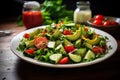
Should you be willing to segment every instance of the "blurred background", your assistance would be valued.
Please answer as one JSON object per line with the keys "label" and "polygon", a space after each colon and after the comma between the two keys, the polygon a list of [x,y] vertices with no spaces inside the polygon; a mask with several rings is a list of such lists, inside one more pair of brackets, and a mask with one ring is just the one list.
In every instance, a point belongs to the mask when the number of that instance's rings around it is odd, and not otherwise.
{"label": "blurred background", "polygon": [[[101,14],[108,16],[120,17],[119,5],[119,1],[117,0],[87,0],[90,1],[91,5],[91,7],[90,5],[92,11],[92,15]],[[31,1],[29,0],[4,0],[0,2],[0,11],[1,9],[0,14],[0,21],[6,18],[12,17],[15,16],[13,17],[20,15],[21,15],[21,13],[23,6],[24,1]],[[63,4],[66,4],[67,5],[67,9],[74,10],[75,10],[76,6],[76,2],[81,0],[63,0]],[[37,1],[41,4],[41,3],[45,1],[43,0],[34,0]]]}

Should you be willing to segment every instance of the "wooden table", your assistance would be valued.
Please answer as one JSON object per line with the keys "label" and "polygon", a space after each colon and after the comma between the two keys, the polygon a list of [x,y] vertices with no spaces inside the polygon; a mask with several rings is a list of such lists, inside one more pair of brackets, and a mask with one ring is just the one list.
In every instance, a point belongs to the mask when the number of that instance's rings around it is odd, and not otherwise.
{"label": "wooden table", "polygon": [[114,55],[108,59],[102,62],[89,66],[77,68],[63,69],[55,68],[51,68],[34,65],[30,63],[24,61],[17,57],[10,49],[10,42],[13,37],[19,33],[25,30],[25,26],[19,27],[14,20],[13,21],[9,21],[0,23],[0,29],[7,30],[5,29],[10,29],[14,31],[15,32],[8,36],[4,36],[0,37],[0,80],[116,80],[114,79],[120,80],[120,76],[119,78],[120,72],[120,36],[119,38],[120,33],[118,30],[117,34],[112,34],[116,39],[118,43],[118,48]]}

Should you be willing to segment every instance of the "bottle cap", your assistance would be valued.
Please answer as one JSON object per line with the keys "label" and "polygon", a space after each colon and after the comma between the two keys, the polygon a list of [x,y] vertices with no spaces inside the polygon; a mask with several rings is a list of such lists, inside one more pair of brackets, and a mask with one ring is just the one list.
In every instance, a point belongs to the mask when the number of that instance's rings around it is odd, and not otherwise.
{"label": "bottle cap", "polygon": [[90,2],[88,1],[79,1],[75,3],[78,5],[90,5]]}
{"label": "bottle cap", "polygon": [[23,7],[29,8],[33,9],[31,8],[36,8],[40,7],[40,6],[39,2],[35,1],[25,1]]}

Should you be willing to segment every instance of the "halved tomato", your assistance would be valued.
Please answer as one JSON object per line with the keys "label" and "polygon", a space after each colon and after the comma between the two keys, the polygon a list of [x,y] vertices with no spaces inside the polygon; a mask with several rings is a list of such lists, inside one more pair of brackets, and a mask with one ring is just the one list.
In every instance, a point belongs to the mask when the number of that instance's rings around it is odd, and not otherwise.
{"label": "halved tomato", "polygon": [[103,54],[104,53],[106,49],[102,47],[98,46],[96,46],[93,48],[93,52],[97,54]]}
{"label": "halved tomato", "polygon": [[33,55],[34,53],[34,49],[28,49],[24,51],[26,52],[26,53],[30,55]]}
{"label": "halved tomato", "polygon": [[74,50],[76,48],[72,45],[66,45],[68,46],[64,46],[64,47],[67,53],[68,51],[68,53]]}
{"label": "halved tomato", "polygon": [[71,30],[65,29],[63,32],[64,35],[69,35],[73,32]]}
{"label": "halved tomato", "polygon": [[59,62],[60,64],[64,64],[68,63],[69,59],[68,57],[66,57],[62,58]]}
{"label": "halved tomato", "polygon": [[45,37],[39,37],[34,40],[34,44],[38,49],[42,48],[46,48],[47,47],[48,39]]}

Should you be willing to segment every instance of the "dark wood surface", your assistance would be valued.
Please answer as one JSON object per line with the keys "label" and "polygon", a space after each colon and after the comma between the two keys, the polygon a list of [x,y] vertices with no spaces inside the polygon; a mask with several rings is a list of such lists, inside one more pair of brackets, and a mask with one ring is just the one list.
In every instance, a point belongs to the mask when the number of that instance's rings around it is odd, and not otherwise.
{"label": "dark wood surface", "polygon": [[1,22],[0,25],[0,30],[5,30],[9,29],[13,30],[13,33],[11,35],[5,36],[0,37],[0,80],[117,80],[115,79],[120,80],[120,45],[120,39],[119,34],[120,36],[120,31],[116,30],[117,31],[110,32],[116,39],[118,43],[118,48],[114,55],[112,56],[108,59],[104,61],[90,66],[75,68],[63,69],[55,68],[51,68],[39,66],[26,62],[17,57],[10,49],[10,42],[13,37],[19,33],[25,30],[25,26],[19,27],[14,20],[10,20],[12,21]]}

